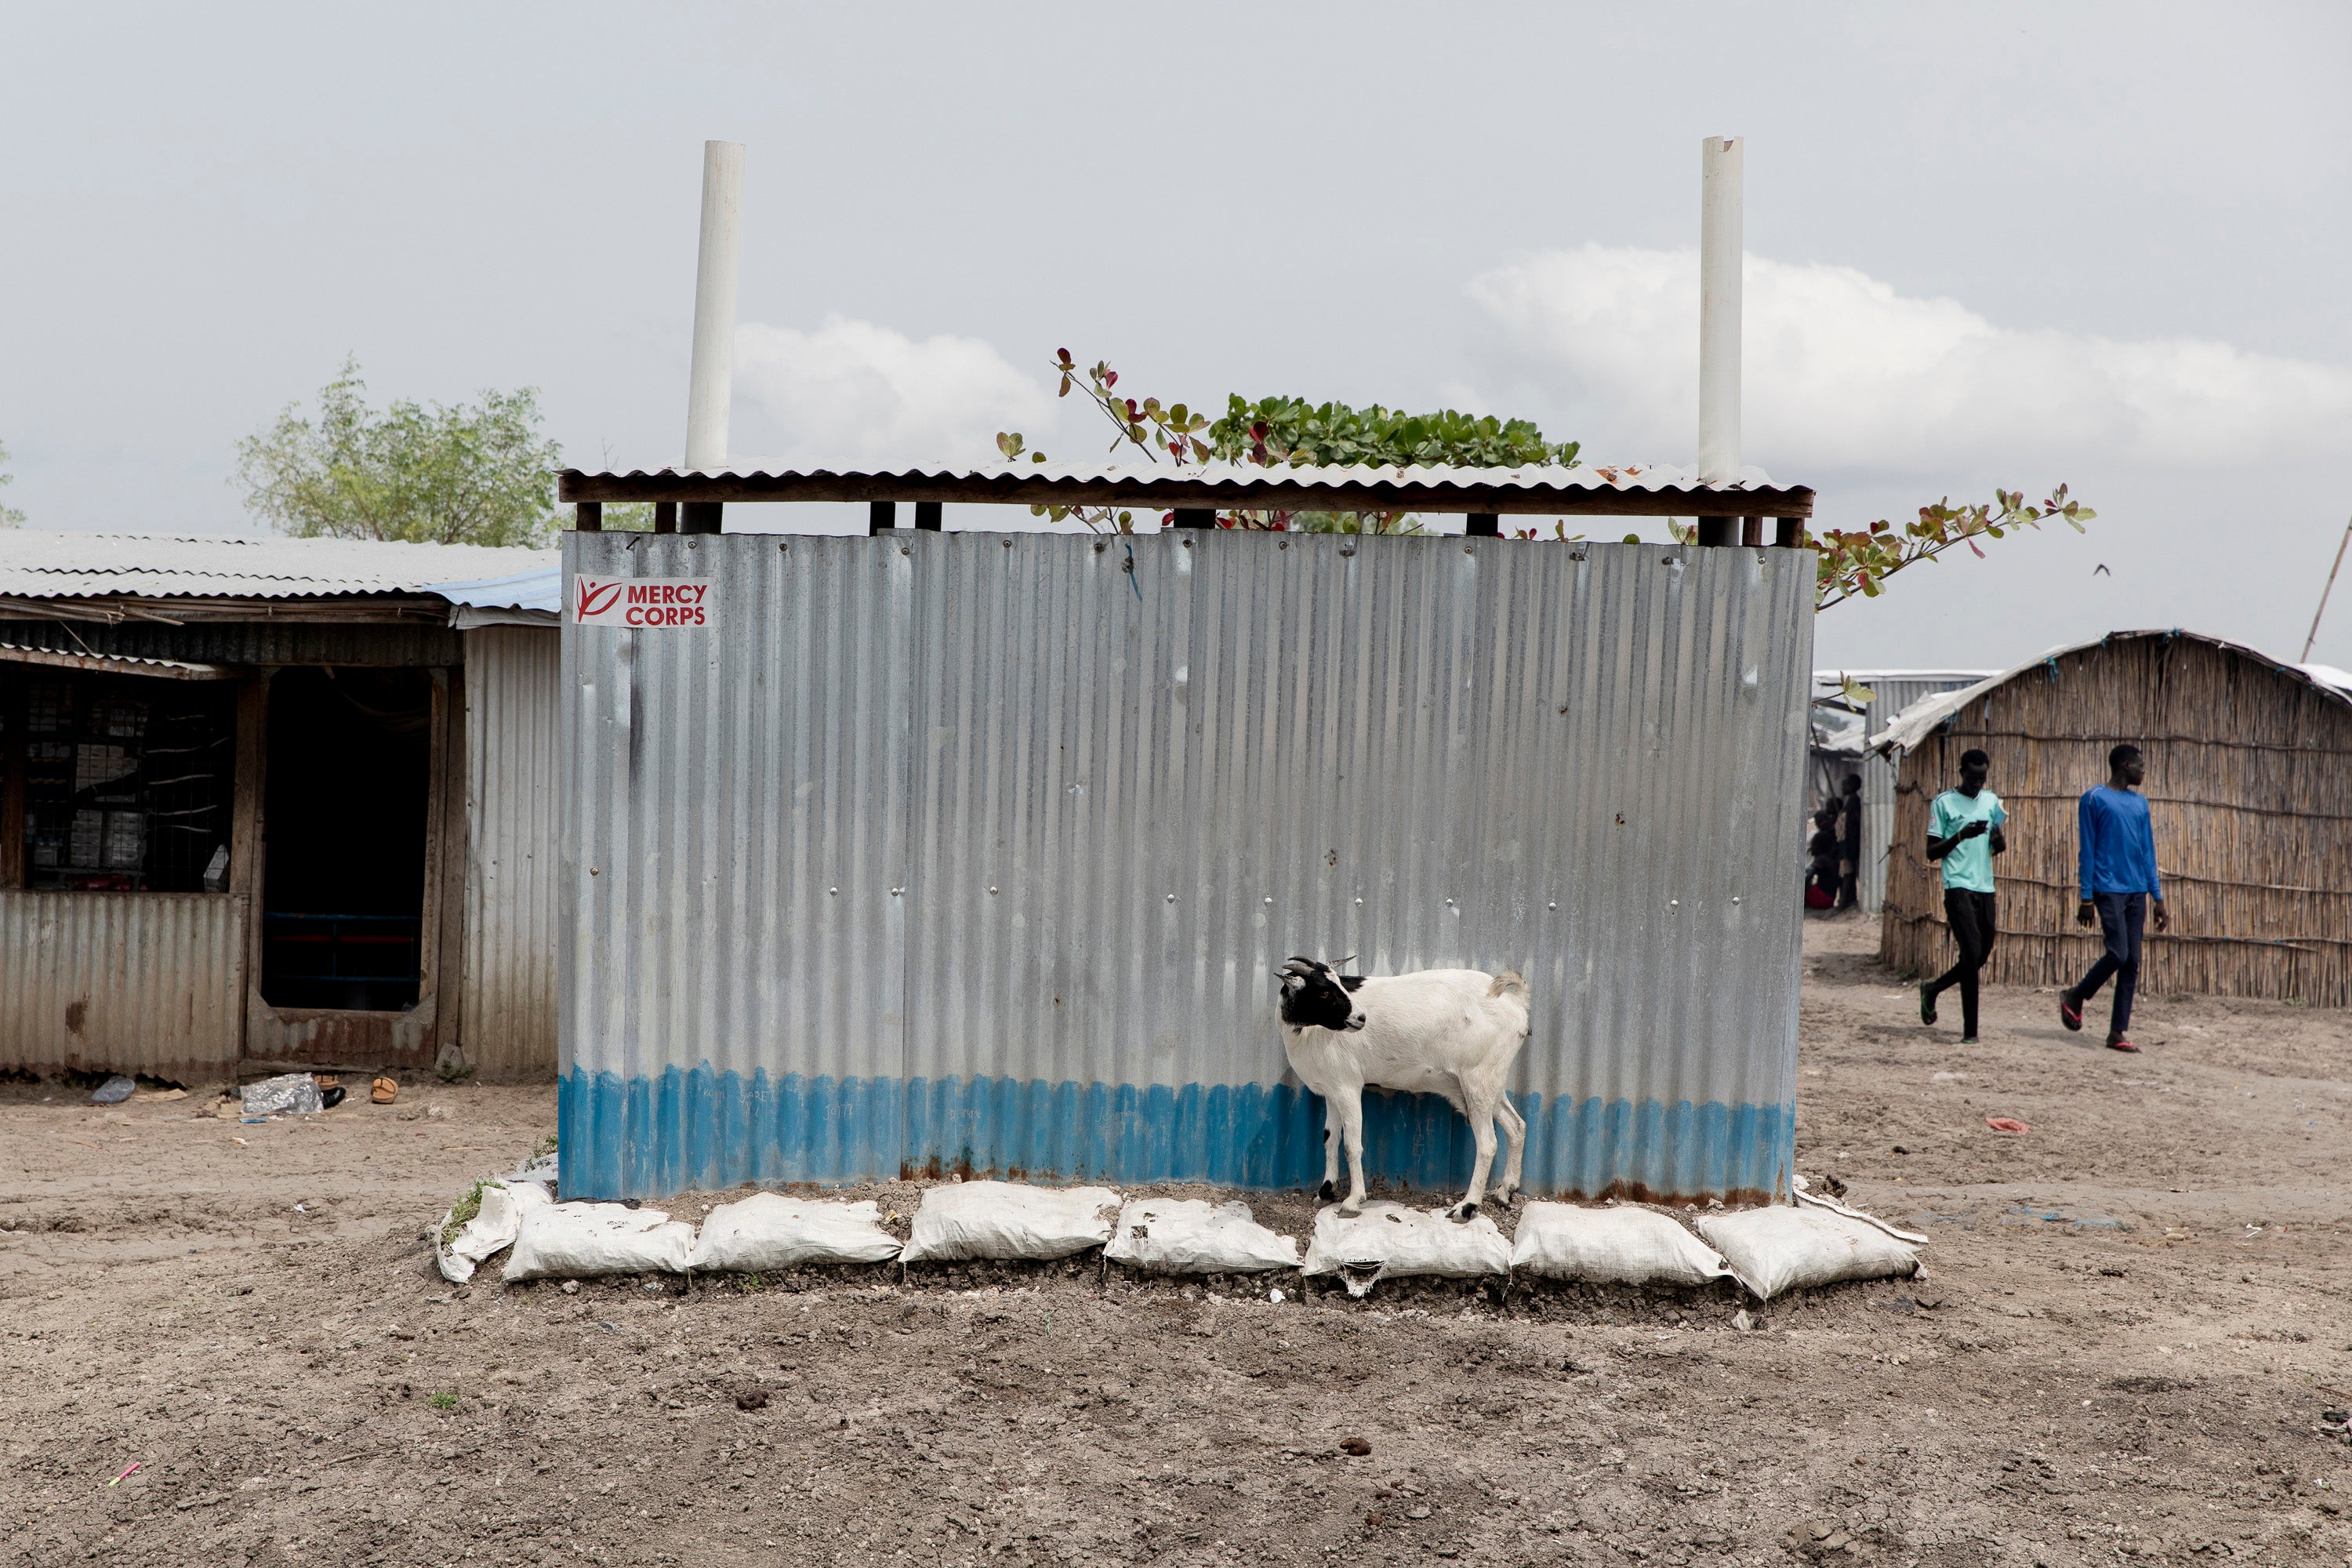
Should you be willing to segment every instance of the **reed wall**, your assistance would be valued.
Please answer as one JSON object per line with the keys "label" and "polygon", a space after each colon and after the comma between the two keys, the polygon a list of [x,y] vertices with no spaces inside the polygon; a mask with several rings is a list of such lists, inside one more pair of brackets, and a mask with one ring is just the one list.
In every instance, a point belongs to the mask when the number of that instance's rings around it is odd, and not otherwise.
{"label": "reed wall", "polygon": [[1902,973],[1934,973],[1950,964],[1956,951],[1944,920],[1939,877],[1924,854],[1930,802],[1958,780],[1959,755],[1976,746],[1990,755],[1990,786],[2008,806],[2007,852],[1995,861],[2000,932],[1987,970],[1992,982],[2047,988],[2074,984],[2103,951],[2099,931],[2077,928],[2076,799],[2107,776],[2107,751],[2123,740],[2141,746],[2172,932],[2147,932],[2139,985],[2143,994],[2205,994],[2352,1006],[2352,702],[2246,651],[2188,634],[2118,634],[2098,646],[2061,655],[1988,692],[1900,762],[1883,921],[1882,956]]}

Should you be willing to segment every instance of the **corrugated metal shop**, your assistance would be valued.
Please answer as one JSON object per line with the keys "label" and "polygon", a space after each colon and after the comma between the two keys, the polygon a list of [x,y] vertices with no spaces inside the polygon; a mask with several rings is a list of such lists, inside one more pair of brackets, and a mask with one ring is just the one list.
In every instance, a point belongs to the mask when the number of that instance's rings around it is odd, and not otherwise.
{"label": "corrugated metal shop", "polygon": [[[1241,468],[1199,473],[1054,469],[565,474],[582,528],[563,539],[561,1136],[566,1194],[599,1197],[940,1173],[1286,1188],[1320,1180],[1322,1113],[1289,1071],[1276,1027],[1277,968],[1296,952],[1382,974],[1451,964],[1524,973],[1536,1003],[1513,1098],[1531,1125],[1527,1186],[1551,1194],[1785,1198],[1792,1153],[1800,919],[1790,854],[1805,797],[1814,566],[1795,543],[1812,493],[1749,477],[1713,489],[1675,470]],[[1469,1131],[1442,1099],[1376,1094],[1367,1100],[1369,1170],[1391,1184],[1458,1187],[1471,1163]],[[941,504],[1051,502],[1172,512],[1173,529],[1097,535],[945,531]],[[1221,528],[1220,509],[1464,512],[1469,531],[1397,536]],[[866,538],[719,531],[723,507],[803,500],[869,504]],[[1505,537],[1507,522],[1696,514],[1704,543],[1654,545]],[[667,533],[602,532],[602,504],[652,501]]]}
{"label": "corrugated metal shop", "polygon": [[496,1077],[545,1076],[554,1067],[552,857],[558,570],[554,552],[326,540],[198,540],[15,531],[0,561],[0,1069],[117,1071],[194,1082],[278,1067],[463,1068]]}

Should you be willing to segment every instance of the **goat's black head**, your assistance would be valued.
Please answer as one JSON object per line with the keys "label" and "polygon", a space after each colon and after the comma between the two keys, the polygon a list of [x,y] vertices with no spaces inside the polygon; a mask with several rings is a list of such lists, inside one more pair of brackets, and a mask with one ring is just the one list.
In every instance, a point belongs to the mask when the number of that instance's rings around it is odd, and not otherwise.
{"label": "goat's black head", "polygon": [[1329,963],[1296,955],[1283,966],[1280,1014],[1283,1023],[1295,1026],[1318,1026],[1334,1030],[1356,1031],[1366,1027],[1367,1016],[1351,994],[1364,983],[1361,976],[1339,974]]}

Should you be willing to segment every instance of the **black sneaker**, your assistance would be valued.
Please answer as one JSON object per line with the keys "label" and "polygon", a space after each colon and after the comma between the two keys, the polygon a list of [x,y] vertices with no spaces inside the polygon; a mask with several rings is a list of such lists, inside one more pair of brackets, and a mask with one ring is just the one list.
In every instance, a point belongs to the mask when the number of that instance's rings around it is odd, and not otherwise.
{"label": "black sneaker", "polygon": [[1937,1022],[1937,1012],[1933,993],[1928,984],[1924,982],[1919,987],[1920,1015],[1923,1024],[1933,1026]]}
{"label": "black sneaker", "polygon": [[2059,1008],[2062,1023],[2066,1029],[2072,1032],[2080,1032],[2083,1026],[2082,1005],[2080,1000],[2071,989],[2061,992],[2059,1002]]}

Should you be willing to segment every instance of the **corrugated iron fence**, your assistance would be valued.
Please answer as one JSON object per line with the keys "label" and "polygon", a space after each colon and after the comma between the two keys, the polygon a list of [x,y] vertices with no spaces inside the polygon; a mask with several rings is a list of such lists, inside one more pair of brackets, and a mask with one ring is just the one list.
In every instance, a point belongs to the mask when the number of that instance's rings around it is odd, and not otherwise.
{"label": "corrugated iron fence", "polygon": [[[1275,1023],[1273,971],[1293,952],[1346,959],[1370,973],[1454,964],[1522,970],[1537,1003],[1514,1093],[1531,1126],[1527,1183],[1538,1193],[1782,1194],[1791,1156],[1799,918],[1796,867],[1811,661],[1811,559],[1791,551],[1203,532],[1120,538],[906,532],[870,537],[568,535],[566,578],[709,578],[716,625],[698,631],[564,626],[561,1121],[567,1191],[599,1197],[957,1169],[1059,1179],[1291,1186],[1321,1178],[1321,1110],[1287,1072]],[[1466,1178],[1469,1133],[1444,1101],[1398,1096],[1368,1106],[1370,1167],[1391,1182],[1444,1188]]]}

